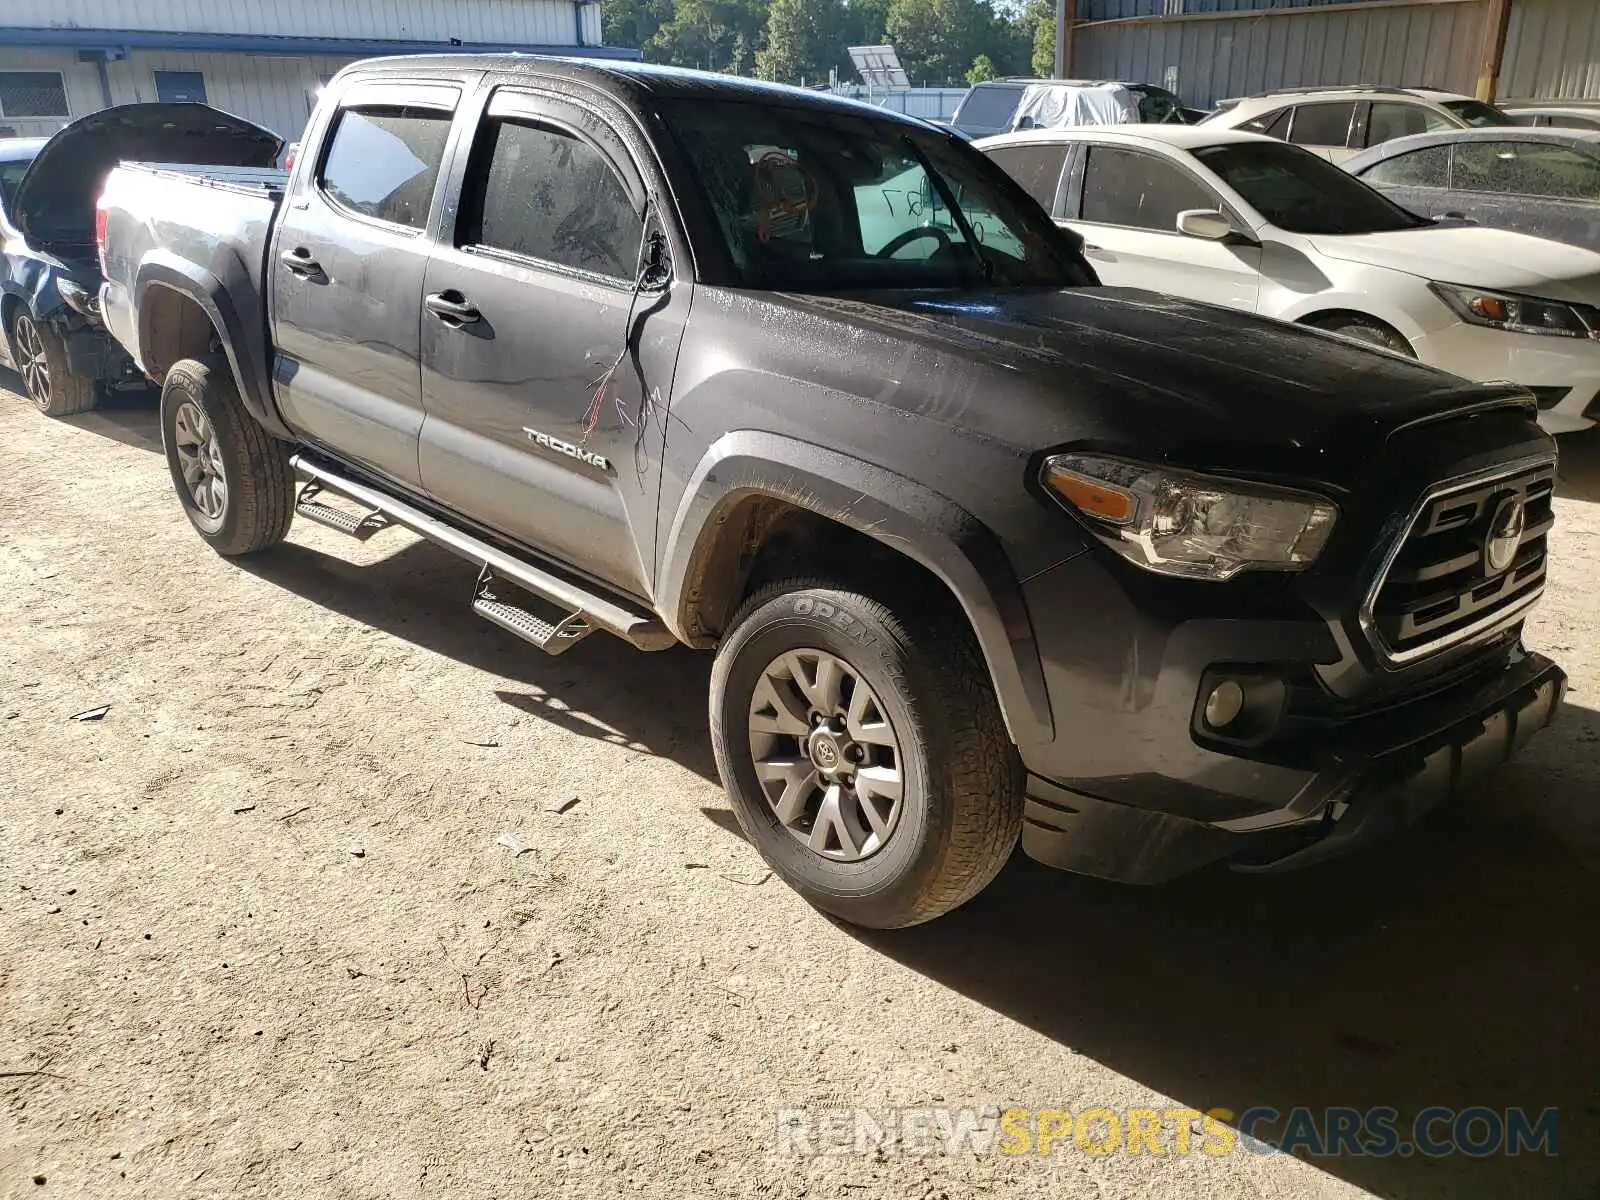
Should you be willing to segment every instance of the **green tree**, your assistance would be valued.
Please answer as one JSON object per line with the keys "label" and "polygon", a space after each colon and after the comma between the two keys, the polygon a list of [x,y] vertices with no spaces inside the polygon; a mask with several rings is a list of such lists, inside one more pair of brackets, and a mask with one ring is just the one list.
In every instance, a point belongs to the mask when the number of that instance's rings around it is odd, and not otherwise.
{"label": "green tree", "polygon": [[986,53],[995,33],[997,22],[994,10],[980,0],[892,0],[888,11],[887,32],[914,84],[958,84],[978,54]]}
{"label": "green tree", "polygon": [[993,62],[987,54],[980,54],[974,61],[966,76],[967,82],[972,85],[997,79],[997,73]]}
{"label": "green tree", "polygon": [[643,48],[673,16],[673,0],[607,0],[602,9],[603,19],[603,38],[606,44],[634,48]]}
{"label": "green tree", "polygon": [[1049,14],[1040,18],[1035,25],[1032,43],[1031,70],[1034,75],[1043,78],[1051,78],[1055,73],[1056,20],[1052,9]]}
{"label": "green tree", "polygon": [[878,45],[885,43],[888,15],[892,0],[847,0],[846,17],[846,45]]}
{"label": "green tree", "polygon": [[839,67],[846,59],[847,13],[842,0],[773,0],[768,12],[765,29],[765,43],[756,60],[757,73],[763,78],[790,83],[826,81],[830,69]]}
{"label": "green tree", "polygon": [[672,18],[645,43],[643,49],[650,60],[667,64],[744,75],[753,75],[757,53],[761,47],[767,6],[763,0],[676,0]]}

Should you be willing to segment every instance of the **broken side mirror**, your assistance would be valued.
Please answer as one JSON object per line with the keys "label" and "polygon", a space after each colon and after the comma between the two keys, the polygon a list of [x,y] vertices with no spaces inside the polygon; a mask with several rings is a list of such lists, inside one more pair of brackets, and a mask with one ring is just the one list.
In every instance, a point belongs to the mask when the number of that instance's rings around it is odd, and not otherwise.
{"label": "broken side mirror", "polygon": [[659,292],[665,290],[672,281],[672,267],[669,247],[665,233],[658,229],[653,229],[647,235],[641,258],[641,266],[637,284],[638,290],[642,292]]}

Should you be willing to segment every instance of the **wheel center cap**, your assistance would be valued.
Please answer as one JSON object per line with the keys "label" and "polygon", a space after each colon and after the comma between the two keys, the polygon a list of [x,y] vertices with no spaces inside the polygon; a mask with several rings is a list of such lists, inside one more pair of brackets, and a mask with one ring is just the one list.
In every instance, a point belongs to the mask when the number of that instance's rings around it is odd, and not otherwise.
{"label": "wheel center cap", "polygon": [[823,728],[816,731],[811,735],[808,746],[809,755],[814,766],[823,773],[830,775],[838,771],[845,759],[845,754],[837,736],[830,730]]}

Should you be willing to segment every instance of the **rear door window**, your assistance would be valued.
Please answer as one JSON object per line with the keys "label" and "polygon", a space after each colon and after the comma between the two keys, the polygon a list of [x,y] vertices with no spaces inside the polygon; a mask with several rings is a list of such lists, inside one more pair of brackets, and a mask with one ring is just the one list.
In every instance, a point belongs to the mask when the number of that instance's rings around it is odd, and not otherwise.
{"label": "rear door window", "polygon": [[1371,104],[1367,128],[1366,145],[1373,146],[1408,135],[1458,128],[1454,122],[1420,104],[1389,101],[1379,101]]}
{"label": "rear door window", "polygon": [[1451,182],[1456,189],[1497,194],[1569,200],[1600,201],[1600,162],[1563,146],[1538,142],[1495,141],[1462,143],[1456,147]]}
{"label": "rear door window", "polygon": [[1300,105],[1295,108],[1292,129],[1288,139],[1295,144],[1320,147],[1344,147],[1348,145],[1349,132],[1355,111],[1355,102],[1329,102]]}
{"label": "rear door window", "polygon": [[341,207],[370,218],[413,229],[425,228],[452,118],[448,112],[422,108],[351,108],[339,112],[316,180],[324,193]]}
{"label": "rear door window", "polygon": [[990,157],[1027,191],[1048,213],[1055,215],[1058,189],[1063,169],[1070,147],[1066,145],[1027,145],[998,147],[988,152]]}
{"label": "rear door window", "polygon": [[1106,146],[1091,146],[1085,171],[1081,218],[1085,222],[1115,225],[1172,233],[1176,232],[1177,215],[1186,210],[1222,208],[1218,198],[1178,166],[1153,155]]}
{"label": "rear door window", "polygon": [[1448,183],[1450,153],[1448,145],[1425,148],[1396,156],[1378,164],[1361,174],[1362,180],[1374,186],[1444,189]]}

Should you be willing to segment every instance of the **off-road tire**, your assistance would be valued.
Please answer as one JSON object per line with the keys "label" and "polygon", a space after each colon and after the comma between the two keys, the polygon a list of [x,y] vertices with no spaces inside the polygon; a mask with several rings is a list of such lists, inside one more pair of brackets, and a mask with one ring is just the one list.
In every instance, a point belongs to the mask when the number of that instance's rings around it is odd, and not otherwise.
{"label": "off-road tire", "polygon": [[[99,401],[100,393],[97,381],[73,373],[65,343],[48,322],[38,323],[24,307],[14,315],[11,332],[11,344],[19,373],[23,376],[26,393],[35,406],[48,417],[63,417],[93,410]],[[40,357],[46,370],[41,382],[38,373],[27,370],[26,360],[35,353]]]}
{"label": "off-road tire", "polygon": [[[198,533],[219,554],[231,557],[256,552],[279,544],[288,532],[295,510],[294,480],[287,445],[268,434],[243,406],[226,360],[219,357],[180,360],[168,370],[162,392],[160,410],[163,445],[174,486],[185,512]],[[179,461],[175,431],[176,414],[186,401],[198,407],[213,430],[226,487],[226,500],[219,519],[210,518],[198,507]]]}
{"label": "off-road tire", "polygon": [[[820,579],[780,581],[759,590],[735,615],[716,655],[711,682],[710,727],[719,772],[742,830],[773,870],[813,905],[851,924],[884,929],[915,925],[948,913],[978,894],[1002,868],[1021,835],[1024,772],[1005,725],[983,660],[967,625],[954,614],[929,615],[926,599],[891,605]],[[880,850],[859,862],[840,863],[813,852],[781,823],[758,780],[752,754],[750,704],[760,677],[777,656],[801,648],[823,651],[845,661],[872,689],[899,738],[904,785],[899,822]]]}

